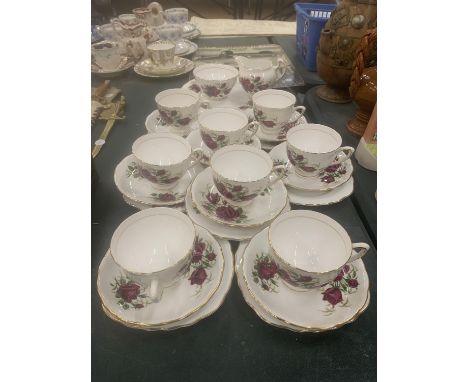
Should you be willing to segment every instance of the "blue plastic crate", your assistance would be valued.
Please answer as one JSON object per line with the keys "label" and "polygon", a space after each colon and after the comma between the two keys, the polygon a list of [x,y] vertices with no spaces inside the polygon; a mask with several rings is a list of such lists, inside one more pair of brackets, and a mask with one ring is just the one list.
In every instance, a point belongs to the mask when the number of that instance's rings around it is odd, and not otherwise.
{"label": "blue plastic crate", "polygon": [[294,5],[296,12],[297,31],[296,32],[296,52],[305,66],[310,71],[316,71],[316,53],[321,31],[330,17],[332,11],[336,8],[336,4],[302,3],[295,3]]}

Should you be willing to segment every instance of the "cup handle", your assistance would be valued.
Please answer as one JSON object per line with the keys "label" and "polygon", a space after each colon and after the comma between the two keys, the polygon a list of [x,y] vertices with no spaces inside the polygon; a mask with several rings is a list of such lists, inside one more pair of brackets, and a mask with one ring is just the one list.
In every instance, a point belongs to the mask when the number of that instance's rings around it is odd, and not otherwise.
{"label": "cup handle", "polygon": [[337,161],[334,161],[333,164],[340,164],[350,158],[352,154],[353,154],[355,150],[353,147],[348,146],[344,146],[339,149],[340,151],[337,155]]}
{"label": "cup handle", "polygon": [[362,257],[367,253],[370,248],[370,246],[366,243],[360,242],[358,243],[352,243],[352,253],[350,258],[347,263],[350,263]]}
{"label": "cup handle", "polygon": [[187,170],[190,169],[200,162],[203,156],[203,150],[200,148],[196,148],[195,151],[194,149],[190,155],[190,158],[192,162],[188,167]]}
{"label": "cup handle", "polygon": [[286,64],[283,59],[279,59],[277,60],[278,64],[276,68],[275,67],[276,73],[276,81],[277,81],[283,77],[286,71]]}
{"label": "cup handle", "polygon": [[268,185],[269,187],[273,185],[280,180],[284,178],[287,174],[286,166],[284,165],[276,165],[278,166],[274,166],[270,173],[269,177],[270,177],[269,183]]}
{"label": "cup handle", "polygon": [[163,288],[160,287],[159,282],[155,279],[154,278],[151,282],[149,290],[149,295],[151,299],[153,302],[157,302],[161,299]]}
{"label": "cup handle", "polygon": [[299,119],[302,117],[305,112],[306,108],[303,106],[296,106],[295,108],[294,106],[294,111],[298,112],[299,114],[299,116],[292,121],[290,121],[290,123],[294,123]]}
{"label": "cup handle", "polygon": [[250,142],[257,131],[259,126],[259,122],[255,121],[253,121],[249,123],[244,137],[244,142]]}

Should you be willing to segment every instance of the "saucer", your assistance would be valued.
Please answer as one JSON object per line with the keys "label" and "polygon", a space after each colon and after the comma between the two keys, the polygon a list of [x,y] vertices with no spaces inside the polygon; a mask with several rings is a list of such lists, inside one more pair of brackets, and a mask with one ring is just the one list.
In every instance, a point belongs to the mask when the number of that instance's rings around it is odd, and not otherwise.
{"label": "saucer", "polygon": [[[175,54],[177,56],[184,57],[190,55],[194,53],[198,50],[198,45],[195,43],[187,39],[183,38],[175,42],[176,47]],[[178,49],[179,47],[180,51]]]}
{"label": "saucer", "polygon": [[182,88],[191,90],[201,94],[201,103],[200,112],[202,112],[206,109],[216,108],[220,107],[225,108],[231,108],[238,109],[242,111],[246,114],[251,122],[254,118],[252,104],[248,94],[244,90],[238,81],[236,83],[226,98],[217,101],[210,99],[201,92],[201,88],[197,85],[195,80],[191,80],[183,85]]}
{"label": "saucer", "polygon": [[279,276],[276,265],[269,256],[268,227],[253,237],[247,246],[237,268],[238,276],[247,291],[243,291],[243,294],[249,293],[256,306],[260,306],[264,313],[282,323],[282,326],[292,330],[319,332],[338,328],[353,321],[367,308],[369,297],[369,280],[364,264],[361,259],[344,266],[336,280],[322,287],[308,290],[298,290],[290,288]]}
{"label": "saucer", "polygon": [[132,153],[123,159],[117,166],[114,173],[114,181],[119,191],[126,197],[131,200],[151,207],[158,206],[166,206],[175,205],[183,203],[186,193],[188,187],[197,174],[203,169],[202,165],[198,164],[187,171],[185,175],[181,178],[173,188],[169,190],[158,190],[155,184],[142,177],[139,170],[136,166],[136,159]]}
{"label": "saucer", "polygon": [[[124,202],[132,207],[139,209],[137,210],[142,210],[150,208],[157,207],[157,205],[147,205],[133,200],[129,198],[122,194]],[[183,213],[186,213],[185,204],[185,199],[184,202],[178,204],[172,205],[169,207],[177,210]]]}
{"label": "saucer", "polygon": [[[158,110],[154,110],[153,112],[148,115],[145,121],[145,126],[148,132],[148,133],[165,132],[171,132],[179,135],[184,136],[185,131],[184,130],[174,126],[172,129],[160,118],[160,114]],[[189,126],[192,131],[199,129],[199,125],[197,121],[195,121]]]}
{"label": "saucer", "polygon": [[[210,164],[210,158],[212,154],[212,150],[208,147],[206,145],[201,138],[200,131],[195,129],[187,136],[187,140],[191,145],[193,150],[197,148],[201,148],[203,152],[202,158],[200,162],[204,165],[209,166]],[[257,136],[253,136],[252,141],[245,144],[261,149],[261,143]],[[197,126],[198,129],[198,123]]]}
{"label": "saucer", "polygon": [[178,72],[182,70],[186,64],[185,60],[180,57],[174,57],[173,65],[169,67],[159,67],[153,63],[153,61],[149,58],[142,60],[138,63],[141,69],[154,74],[161,75],[172,74]]}
{"label": "saucer", "polygon": [[[173,285],[164,289],[161,300],[153,303],[147,296],[145,289],[125,276],[124,271],[114,262],[109,249],[101,262],[98,272],[97,288],[102,304],[112,316],[118,318],[119,322],[141,328],[153,328],[157,326],[179,323],[205,306],[219,288],[224,270],[224,259],[223,252],[219,244],[210,233],[201,227],[195,226],[197,236],[191,264],[187,273]],[[127,293],[130,288],[132,293]]]}
{"label": "saucer", "polygon": [[182,27],[182,31],[184,34],[187,33],[191,33],[197,29],[196,25],[188,21],[181,25]]}
{"label": "saucer", "polygon": [[195,29],[189,32],[184,32],[183,34],[183,38],[190,40],[194,39],[200,36],[201,35],[201,31],[197,28],[195,28]]}
{"label": "saucer", "polygon": [[117,76],[123,73],[135,65],[135,63],[131,58],[127,56],[123,58],[121,63],[114,69],[103,69],[98,66],[94,64],[91,64],[91,70],[92,74],[101,75],[99,76],[106,77],[112,77]]}
{"label": "saucer", "polygon": [[[203,215],[195,206],[192,201],[190,188],[189,187],[185,198],[185,202],[187,213],[193,222],[209,230],[212,234],[227,240],[235,240],[237,241],[248,240],[264,228],[269,226],[270,221],[261,226],[248,228],[227,226],[212,220]],[[291,206],[288,203],[281,213],[289,211]]]}
{"label": "saucer", "polygon": [[224,225],[235,227],[243,227],[247,228],[261,226],[268,223],[281,213],[288,202],[287,190],[281,180],[266,189],[254,199],[248,206],[238,207],[229,204],[219,193],[213,182],[211,166],[210,166],[196,176],[191,186],[191,195],[194,206],[204,215],[208,218]]}
{"label": "saucer", "polygon": [[183,65],[182,69],[176,72],[167,74],[168,73],[164,74],[155,73],[148,71],[143,67],[141,65],[141,61],[134,66],[134,71],[138,74],[144,77],[153,78],[166,78],[173,77],[188,73],[192,70],[193,70],[194,66],[193,62],[189,60],[184,58],[180,58],[181,61]]}
{"label": "saucer", "polygon": [[267,152],[271,151],[274,147],[278,145],[278,143],[268,142],[264,141],[261,141],[261,146],[262,150],[266,151]]}
{"label": "saucer", "polygon": [[[286,134],[288,130],[297,125],[302,124],[306,124],[307,122],[306,117],[302,116],[294,122],[289,122],[283,125],[278,135],[274,136],[275,135],[268,135],[263,132],[260,125],[256,134],[262,142],[264,141],[269,143],[273,143],[284,142],[286,139]],[[296,119],[300,113],[295,111],[293,115],[291,116],[290,121]]]}
{"label": "saucer", "polygon": [[315,207],[316,206],[329,205],[338,203],[351,195],[354,189],[354,180],[351,176],[345,183],[329,191],[307,191],[296,189],[291,187],[287,187],[290,203],[298,205]]}
{"label": "saucer", "polygon": [[286,185],[299,190],[308,191],[326,191],[331,190],[345,183],[351,176],[353,172],[353,166],[350,158],[339,165],[332,165],[321,171],[318,176],[308,177],[304,177],[297,175],[287,156],[286,150],[287,142],[283,142],[272,149],[269,154],[275,164],[282,164],[286,165],[288,175],[283,180]]}

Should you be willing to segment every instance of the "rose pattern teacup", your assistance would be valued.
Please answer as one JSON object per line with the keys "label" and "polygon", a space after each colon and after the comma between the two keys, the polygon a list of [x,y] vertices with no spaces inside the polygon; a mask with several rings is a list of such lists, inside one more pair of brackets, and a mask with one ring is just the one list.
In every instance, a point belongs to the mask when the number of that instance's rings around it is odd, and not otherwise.
{"label": "rose pattern teacup", "polygon": [[339,277],[342,268],[365,255],[370,247],[365,243],[352,243],[350,238],[345,229],[333,219],[321,213],[305,210],[295,210],[282,214],[273,221],[268,231],[268,237],[270,248],[270,254],[280,277],[291,287],[301,289],[310,289],[325,285]]}
{"label": "rose pattern teacup", "polygon": [[219,193],[231,204],[238,207],[250,204],[261,192],[286,176],[286,169],[284,165],[273,166],[273,162],[269,155],[257,148],[245,145],[228,145],[216,151],[211,158],[211,162],[213,181]]}
{"label": "rose pattern teacup", "polygon": [[341,146],[342,138],[336,131],[329,127],[318,124],[300,124],[290,129],[286,135],[287,143],[287,151],[288,159],[294,167],[295,172],[300,176],[307,177],[316,176],[320,174],[321,170],[333,165],[338,165],[348,159],[354,152],[354,148],[347,146]]}
{"label": "rose pattern teacup", "polygon": [[135,141],[132,146],[132,152],[135,157],[140,175],[154,184],[155,188],[162,190],[167,190],[173,188],[174,186],[186,172],[190,168],[197,164],[200,160],[203,153],[200,148],[193,150],[188,142],[181,137],[172,133],[153,133],[142,136]]}
{"label": "rose pattern teacup", "polygon": [[168,23],[173,24],[183,24],[187,22],[188,22],[188,9],[186,8],[169,8],[164,11],[165,16]]}
{"label": "rose pattern teacup", "polygon": [[227,97],[236,83],[238,76],[238,71],[234,66],[219,64],[205,64],[198,66],[192,71],[196,82],[204,94],[210,99],[219,100]]}

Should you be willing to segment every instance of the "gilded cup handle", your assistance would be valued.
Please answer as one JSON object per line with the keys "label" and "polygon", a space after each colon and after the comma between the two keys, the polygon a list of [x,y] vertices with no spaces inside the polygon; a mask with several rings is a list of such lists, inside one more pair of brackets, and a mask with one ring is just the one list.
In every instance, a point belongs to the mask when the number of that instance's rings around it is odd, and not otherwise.
{"label": "gilded cup handle", "polygon": [[344,146],[339,149],[340,151],[337,155],[337,160],[332,164],[340,164],[349,159],[354,152],[356,150],[352,147],[348,146]]}
{"label": "gilded cup handle", "polygon": [[295,107],[294,108],[295,112],[297,112],[300,114],[292,121],[290,121],[290,123],[294,123],[298,120],[304,115],[306,108],[303,106],[297,106]]}
{"label": "gilded cup handle", "polygon": [[259,126],[259,122],[255,121],[253,121],[249,123],[245,134],[244,142],[250,142],[257,131]]}
{"label": "gilded cup handle", "polygon": [[370,246],[366,243],[361,242],[357,243],[352,243],[352,253],[347,263],[350,263],[362,257],[367,253],[370,248]]}
{"label": "gilded cup handle", "polygon": [[203,155],[203,150],[200,148],[196,148],[195,151],[194,149],[190,155],[191,162],[187,169],[190,169],[200,162],[204,154]]}

